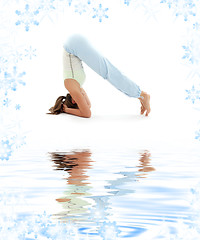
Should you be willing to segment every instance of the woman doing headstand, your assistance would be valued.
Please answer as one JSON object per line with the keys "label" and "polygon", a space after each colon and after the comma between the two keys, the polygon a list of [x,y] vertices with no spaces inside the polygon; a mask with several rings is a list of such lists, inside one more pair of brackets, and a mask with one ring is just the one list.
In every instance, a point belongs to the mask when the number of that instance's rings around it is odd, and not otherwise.
{"label": "woman doing headstand", "polygon": [[147,117],[150,112],[150,97],[147,93],[140,90],[139,86],[132,81],[120,72],[116,67],[111,64],[109,60],[102,56],[90,45],[86,39],[79,35],[73,35],[64,43],[63,64],[63,70],[64,84],[66,88],[69,92],[67,95],[66,104],[67,105],[63,104],[63,112],[74,115],[87,118],[91,117],[91,104],[87,95],[82,86],[85,80],[85,75],[84,70],[82,65],[82,61],[86,64],[98,74],[109,81],[112,85],[122,92],[130,97],[138,98],[141,103],[141,114],[145,114]]}

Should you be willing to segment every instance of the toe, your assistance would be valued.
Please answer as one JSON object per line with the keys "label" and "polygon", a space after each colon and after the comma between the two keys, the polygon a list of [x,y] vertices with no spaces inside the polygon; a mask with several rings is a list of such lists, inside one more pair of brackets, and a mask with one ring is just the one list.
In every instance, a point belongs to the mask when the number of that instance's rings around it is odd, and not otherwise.
{"label": "toe", "polygon": [[144,114],[145,110],[145,109],[142,105],[141,110],[141,115]]}

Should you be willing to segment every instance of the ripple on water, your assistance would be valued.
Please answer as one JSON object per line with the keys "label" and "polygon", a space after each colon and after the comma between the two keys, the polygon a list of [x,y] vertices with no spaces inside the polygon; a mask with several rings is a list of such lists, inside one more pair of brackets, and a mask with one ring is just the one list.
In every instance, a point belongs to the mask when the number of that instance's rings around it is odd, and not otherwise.
{"label": "ripple on water", "polygon": [[[46,154],[33,154],[17,161],[9,163],[1,168],[4,175],[4,184],[0,183],[3,192],[0,196],[1,213],[8,216],[7,207],[13,206],[13,202],[20,221],[24,221],[36,212],[46,209],[52,216],[53,221],[60,221],[67,224],[74,223],[81,239],[120,239],[125,238],[148,239],[161,239],[165,236],[181,236],[180,228],[181,224],[191,232],[192,227],[197,226],[199,209],[197,202],[199,202],[199,188],[190,189],[199,179],[198,175],[200,164],[197,157],[189,154],[173,154],[151,153],[150,151],[120,150],[113,152],[106,151],[103,153],[96,150],[92,151],[87,149],[62,152],[50,152]],[[194,232],[190,233],[195,236]]]}
{"label": "ripple on water", "polygon": [[[179,164],[175,165],[173,153],[167,160],[168,166],[163,170],[162,153],[155,161],[151,153],[147,150],[132,154],[126,153],[118,155],[114,153],[110,163],[106,162],[110,159],[105,154],[100,157],[88,151],[65,153],[54,153],[54,157],[51,159],[54,163],[54,169],[67,171],[68,175],[66,178],[68,185],[68,189],[60,202],[65,210],[59,214],[59,219],[66,218],[65,212],[69,216],[87,225],[96,225],[96,230],[92,234],[94,235],[99,233],[106,222],[112,223],[113,222],[117,224],[118,237],[128,238],[140,235],[155,226],[159,226],[163,221],[172,224],[181,219],[189,223],[192,215],[190,205],[187,201],[188,188],[184,186],[184,181],[194,177],[192,171],[186,177],[185,172],[181,176],[179,168]],[[185,171],[189,162],[185,162],[185,168],[183,161],[181,167]],[[82,229],[81,233],[88,232],[91,227],[87,227]],[[181,189],[177,178],[181,179]],[[170,164],[174,167],[170,168]],[[158,164],[161,160],[161,165]],[[56,158],[55,154],[58,154]]]}

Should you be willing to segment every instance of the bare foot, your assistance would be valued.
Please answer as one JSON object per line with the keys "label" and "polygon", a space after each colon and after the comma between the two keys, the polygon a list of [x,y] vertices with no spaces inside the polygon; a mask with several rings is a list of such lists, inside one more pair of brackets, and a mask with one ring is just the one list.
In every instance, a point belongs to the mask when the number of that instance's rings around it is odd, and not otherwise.
{"label": "bare foot", "polygon": [[140,96],[139,99],[141,103],[141,114],[142,116],[145,112],[145,116],[149,116],[147,115],[149,114],[151,110],[150,105],[150,95],[145,92],[142,91]]}

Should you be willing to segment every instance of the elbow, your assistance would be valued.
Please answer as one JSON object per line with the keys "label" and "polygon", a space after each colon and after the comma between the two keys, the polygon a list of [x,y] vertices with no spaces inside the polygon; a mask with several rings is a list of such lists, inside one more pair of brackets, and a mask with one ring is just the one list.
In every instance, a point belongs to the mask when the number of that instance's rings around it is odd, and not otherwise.
{"label": "elbow", "polygon": [[83,117],[87,118],[91,118],[91,112],[87,114]]}
{"label": "elbow", "polygon": [[91,118],[91,111],[88,111],[83,114],[82,113],[82,117],[87,118]]}

